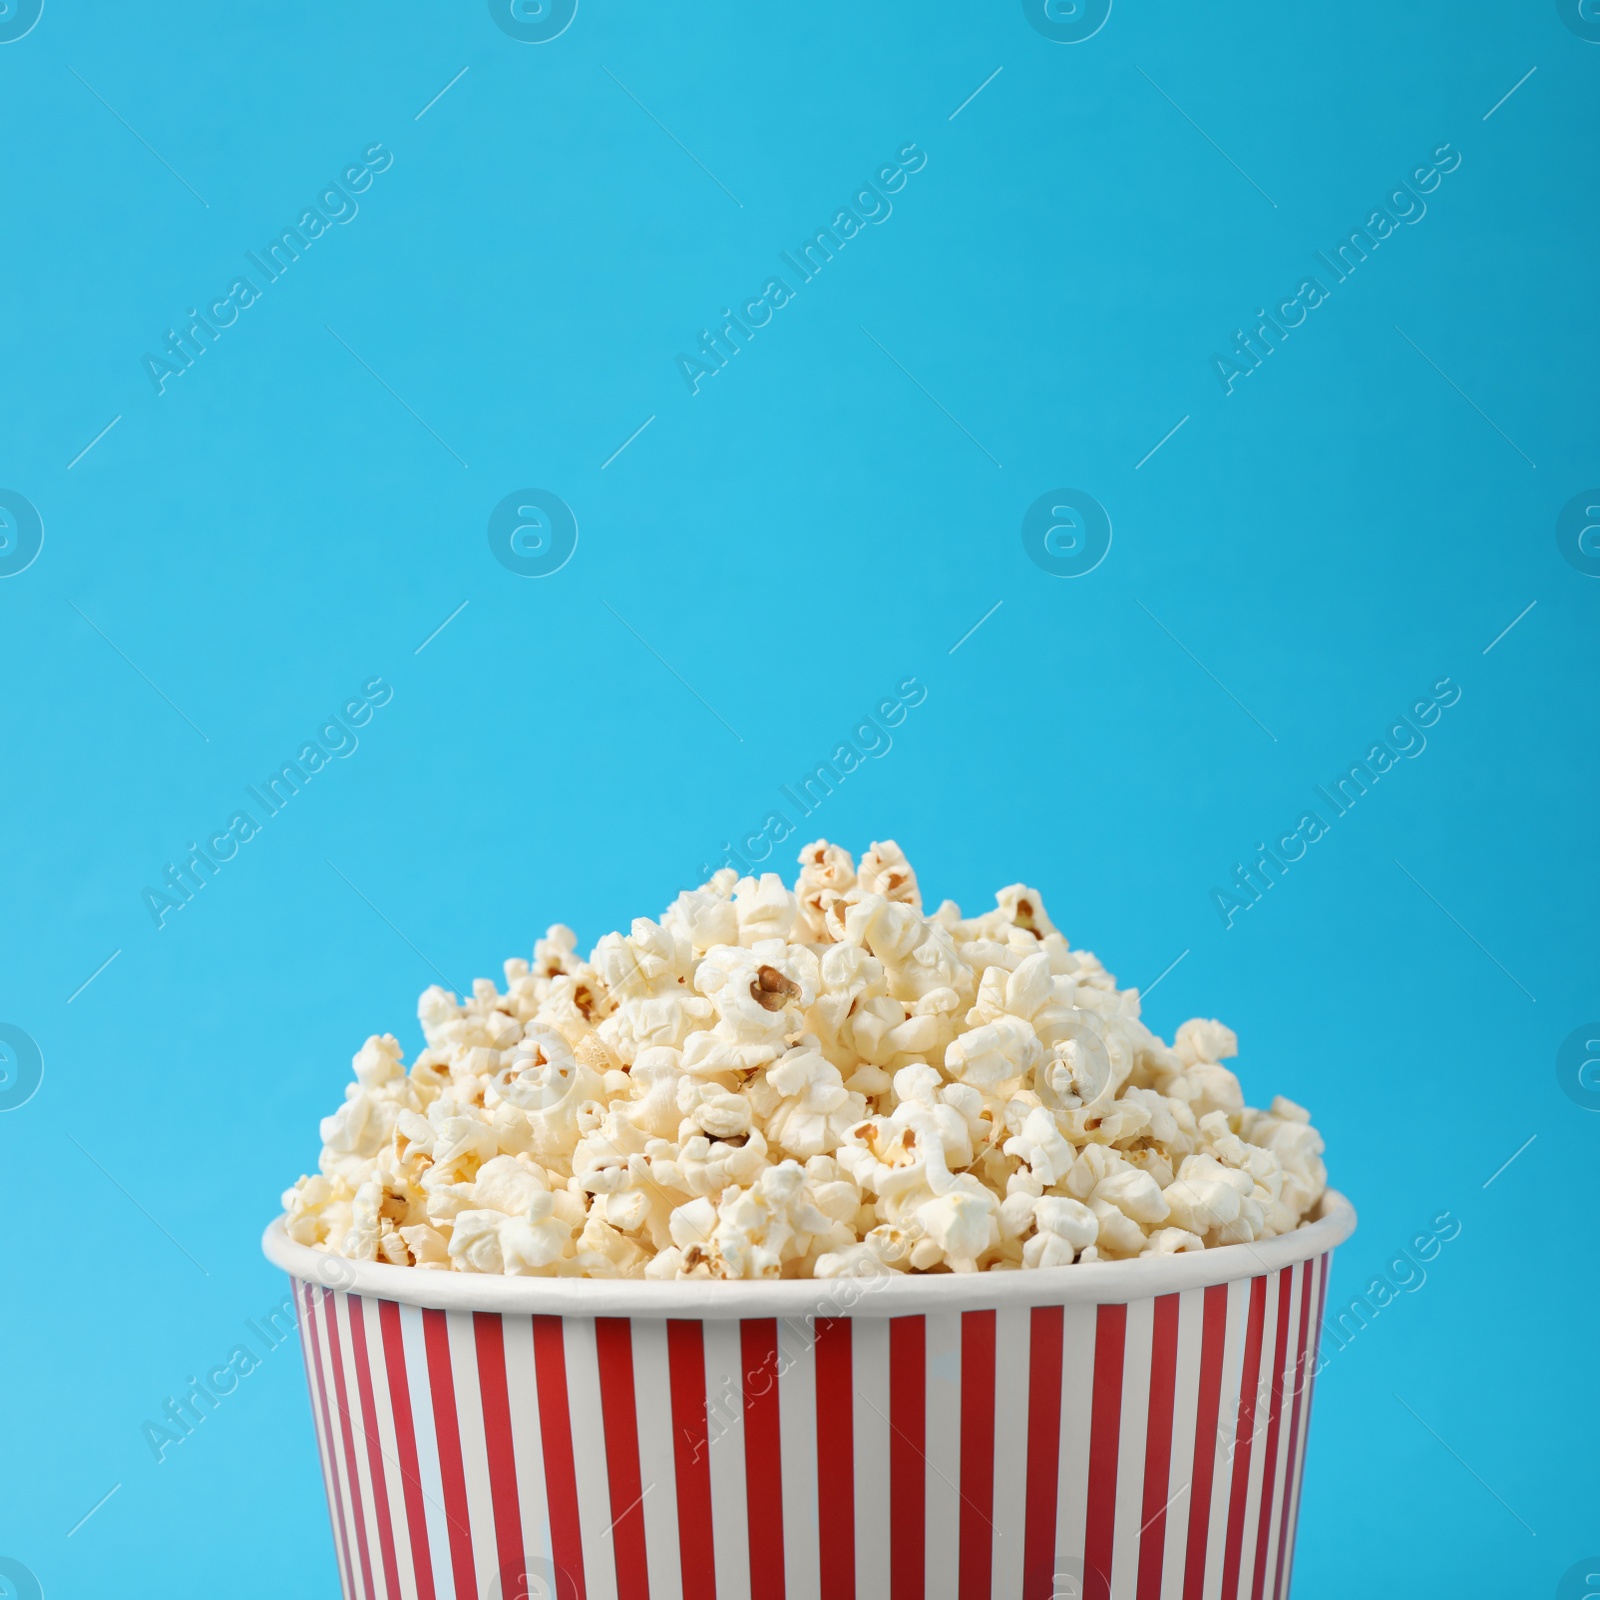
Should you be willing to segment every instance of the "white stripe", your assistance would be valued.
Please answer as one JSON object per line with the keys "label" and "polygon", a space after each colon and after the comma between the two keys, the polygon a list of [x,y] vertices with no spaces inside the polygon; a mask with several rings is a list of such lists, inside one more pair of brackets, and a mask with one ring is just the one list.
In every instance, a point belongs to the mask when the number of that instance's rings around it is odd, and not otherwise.
{"label": "white stripe", "polygon": [[1250,1436],[1250,1474],[1245,1481],[1245,1520],[1238,1544],[1238,1588],[1247,1596],[1256,1571],[1256,1516],[1261,1508],[1261,1479],[1266,1471],[1267,1445],[1267,1420],[1272,1409],[1272,1365],[1278,1333],[1278,1277],[1269,1271],[1261,1325],[1261,1365],[1256,1383],[1256,1410]]}
{"label": "white stripe", "polygon": [[[1306,1409],[1301,1414],[1301,1442],[1299,1446],[1299,1459],[1294,1470],[1294,1505],[1290,1511],[1290,1561],[1299,1543],[1299,1512],[1302,1491],[1306,1485],[1306,1460],[1310,1453],[1310,1413],[1320,1377],[1318,1373],[1306,1388]],[[1328,1284],[1333,1276],[1333,1251],[1329,1250],[1318,1260],[1310,1305],[1310,1325],[1312,1329],[1312,1343],[1317,1349],[1317,1359],[1322,1361],[1323,1316],[1328,1308]]]}
{"label": "white stripe", "polygon": [[[391,1600],[399,1600],[416,1592],[405,1510],[405,1489],[393,1412],[393,1403],[383,1342],[379,1300],[363,1298],[357,1303],[361,1306],[384,1482],[387,1494],[398,1587]],[[382,1572],[381,1550],[377,1571]]]}
{"label": "white stripe", "polygon": [[1113,1553],[1112,1588],[1115,1593],[1133,1592],[1138,1571],[1139,1553],[1139,1532],[1143,1522],[1143,1502],[1154,1322],[1154,1299],[1146,1298],[1127,1305],[1122,1375],[1122,1393],[1117,1462],[1117,1483]]}
{"label": "white stripe", "polygon": [[1290,1457],[1290,1434],[1294,1404],[1294,1388],[1297,1375],[1296,1361],[1300,1334],[1300,1315],[1305,1289],[1303,1267],[1298,1263],[1284,1270],[1291,1272],[1293,1282],[1290,1329],[1282,1382],[1277,1458],[1273,1491],[1273,1510],[1267,1550],[1267,1578],[1263,1591],[1266,1600],[1270,1600],[1281,1537],[1282,1510],[1293,1478]]}
{"label": "white stripe", "polygon": [[[1284,1508],[1291,1505],[1297,1488],[1299,1465],[1303,1457],[1303,1444],[1306,1420],[1305,1387],[1310,1371],[1310,1345],[1315,1333],[1314,1323],[1316,1276],[1313,1269],[1311,1282],[1303,1288],[1297,1283],[1297,1298],[1310,1302],[1311,1311],[1306,1332],[1307,1351],[1304,1363],[1296,1375],[1302,1387],[1300,1395],[1300,1435],[1293,1442],[1292,1453],[1290,1436],[1295,1398],[1292,1384],[1286,1396],[1280,1446],[1282,1483],[1275,1512],[1268,1577],[1263,1589],[1264,1600],[1274,1600],[1273,1575],[1278,1571],[1281,1557],[1285,1577],[1287,1573],[1287,1548],[1293,1537],[1292,1527],[1284,1524]],[[1295,1332],[1291,1337],[1298,1338],[1298,1309]]]}
{"label": "white stripe", "polygon": [[819,1526],[817,1483],[815,1340],[813,1324],[802,1319],[777,1320],[784,1566],[786,1600],[813,1600],[820,1593]]}
{"label": "white stripe", "polygon": [[[344,1372],[346,1396],[350,1417],[354,1475],[359,1487],[359,1505],[352,1504],[351,1510],[358,1527],[358,1539],[364,1535],[369,1569],[376,1594],[383,1594],[384,1582],[380,1541],[368,1442],[365,1429],[366,1418],[361,1404],[360,1385],[350,1326],[351,1317],[360,1314],[360,1300],[342,1293],[335,1296],[335,1316],[339,1339],[340,1364]],[[359,1583],[360,1557],[358,1543],[356,1570]]]}
{"label": "white stripe", "polygon": [[355,1451],[355,1474],[362,1489],[359,1520],[366,1533],[366,1563],[373,1579],[373,1595],[384,1595],[384,1557],[378,1523],[378,1497],[373,1492],[373,1464],[366,1440],[366,1414],[362,1404],[362,1382],[355,1363],[355,1336],[350,1331],[350,1319],[361,1314],[362,1301],[351,1294],[340,1294],[334,1303],[334,1314],[339,1324],[339,1348],[344,1356],[344,1392],[350,1407],[350,1442]]}
{"label": "white stripe", "polygon": [[1228,1285],[1227,1319],[1218,1414],[1216,1449],[1213,1460],[1213,1488],[1207,1542],[1205,1593],[1219,1593],[1224,1562],[1229,1501],[1244,1350],[1248,1327],[1251,1280],[1238,1280]]}
{"label": "white stripe", "polygon": [[538,1409],[537,1371],[534,1350],[531,1317],[507,1314],[502,1317],[508,1405],[516,1471],[525,1565],[537,1571],[536,1562],[554,1563],[550,1535],[541,1421]]}
{"label": "white stripe", "polygon": [[678,1531],[674,1442],[667,1326],[664,1320],[633,1320],[631,1326],[642,1507],[647,1547],[649,1590],[652,1600],[680,1600],[682,1579]]}
{"label": "white stripe", "polygon": [[[1277,1571],[1278,1554],[1288,1540],[1288,1530],[1283,1523],[1283,1512],[1294,1492],[1294,1464],[1302,1448],[1298,1437],[1290,1449],[1290,1428],[1293,1424],[1297,1389],[1303,1389],[1310,1369],[1310,1340],[1314,1331],[1311,1314],[1317,1309],[1317,1275],[1296,1264],[1294,1268],[1294,1331],[1290,1335],[1290,1376],[1283,1401],[1282,1437],[1279,1444],[1283,1481],[1278,1491],[1278,1502],[1272,1525],[1272,1571]],[[1295,1359],[1302,1309],[1306,1314],[1306,1354],[1298,1366]],[[1306,1395],[1299,1393],[1299,1421],[1302,1435],[1306,1427]],[[1261,1592],[1272,1600],[1271,1586]]]}
{"label": "white stripe", "polygon": [[309,1318],[308,1306],[309,1290],[300,1280],[290,1280],[295,1302],[295,1313],[304,1364],[307,1370],[308,1391],[315,1438],[323,1471],[325,1492],[330,1508],[332,1504],[332,1479],[319,1402],[319,1390],[307,1325]]}
{"label": "white stripe", "polygon": [[1285,1482],[1291,1417],[1293,1401],[1292,1386],[1299,1333],[1299,1322],[1301,1266],[1297,1263],[1281,1269],[1290,1281],[1290,1303],[1287,1315],[1287,1339],[1283,1361],[1277,1380],[1280,1395],[1276,1450],[1272,1482],[1264,1487],[1271,1505],[1266,1546],[1263,1559],[1265,1576],[1262,1592],[1265,1600],[1270,1600],[1272,1578],[1278,1545],[1278,1524],[1283,1501],[1282,1490]]}
{"label": "white stripe", "polygon": [[960,1430],[962,1386],[962,1322],[960,1312],[929,1314],[925,1317],[926,1398],[924,1483],[925,1487],[925,1594],[929,1600],[955,1600],[959,1570],[960,1535],[965,1509],[960,1492],[962,1457]]}
{"label": "white stripe", "polygon": [[1086,1509],[1091,1428],[1097,1309],[1093,1304],[1067,1304],[1063,1311],[1063,1368],[1058,1496],[1055,1551],[1057,1571],[1082,1575],[1086,1525]]}
{"label": "white stripe", "polygon": [[[1295,1501],[1291,1516],[1292,1532],[1290,1554],[1292,1559],[1298,1536],[1298,1517],[1306,1460],[1308,1456],[1312,1407],[1317,1378],[1313,1378],[1307,1390],[1305,1411],[1303,1415],[1300,1442],[1300,1459],[1298,1464]],[[1320,1259],[1314,1285],[1312,1339],[1320,1361],[1320,1340],[1324,1329],[1324,1318],[1327,1296],[1326,1292],[1331,1276],[1334,1251],[1328,1251]]]}
{"label": "white stripe", "polygon": [[1201,1362],[1203,1343],[1205,1289],[1199,1288],[1180,1293],[1177,1356],[1175,1371],[1172,1452],[1167,1495],[1162,1588],[1162,1600],[1181,1600],[1188,1541],[1188,1525],[1192,1502],[1192,1476],[1200,1394]]}
{"label": "white stripe", "polygon": [[1291,1298],[1288,1316],[1288,1334],[1283,1364],[1275,1381],[1280,1396],[1273,1479],[1264,1489],[1270,1505],[1266,1544],[1263,1561],[1265,1576],[1262,1592],[1264,1597],[1270,1597],[1272,1579],[1279,1541],[1278,1529],[1286,1474],[1293,1400],[1292,1388],[1299,1333],[1299,1315],[1301,1299],[1301,1269],[1298,1265],[1282,1269],[1290,1275]]}
{"label": "white stripe", "polygon": [[890,1433],[887,1398],[889,1391],[889,1320],[881,1317],[859,1317],[850,1322],[852,1349],[855,1533],[857,1595],[862,1600],[890,1594],[890,1547],[888,1521],[883,1515],[890,1470]]}
{"label": "white stripe", "polygon": [[713,1520],[713,1547],[718,1593],[735,1595],[747,1592],[749,1584],[749,1558],[743,1427],[741,1325],[735,1320],[703,1322],[702,1327],[705,1354],[709,1477]]}
{"label": "white stripe", "polygon": [[[332,1464],[343,1500],[343,1516],[340,1520],[340,1537],[350,1582],[358,1591],[360,1587],[360,1570],[356,1539],[355,1504],[348,1461],[344,1453],[343,1423],[334,1376],[335,1361],[328,1329],[325,1304],[319,1303],[316,1308],[318,1341],[321,1351],[321,1380],[327,1400],[330,1429],[329,1444]],[[318,1290],[319,1299],[337,1300],[332,1290]]]}
{"label": "white stripe", "polygon": [[1265,1314],[1249,1468],[1248,1488],[1240,1548],[1239,1583],[1241,1594],[1250,1594],[1254,1576],[1258,1520],[1263,1494],[1271,1492],[1264,1483],[1266,1447],[1269,1428],[1272,1376],[1274,1369],[1279,1320],[1280,1273],[1267,1275]]}
{"label": "white stripe", "polygon": [[1026,1491],[1028,1448],[1031,1308],[1019,1306],[998,1310],[996,1317],[996,1367],[993,1518],[994,1526],[991,1566],[991,1591],[994,1596],[1021,1595],[1024,1572]]}
{"label": "white stripe", "polygon": [[488,1590],[499,1567],[487,1452],[484,1406],[476,1355],[474,1312],[446,1312],[451,1363],[474,1571],[481,1590]]}
{"label": "white stripe", "polygon": [[1310,1406],[1315,1380],[1309,1351],[1317,1346],[1319,1328],[1318,1313],[1323,1282],[1331,1264],[1331,1252],[1319,1258],[1314,1269],[1308,1292],[1311,1310],[1307,1336],[1308,1354],[1304,1392],[1301,1403],[1300,1434],[1296,1444],[1295,1458],[1291,1464],[1292,1476],[1289,1483],[1290,1509],[1284,1565],[1284,1579],[1287,1586],[1297,1535],[1298,1508],[1309,1434]]}
{"label": "white stripe", "polygon": [[612,1522],[594,1319],[568,1317],[563,1319],[563,1334],[579,1516],[587,1592],[591,1600],[616,1600],[616,1564],[610,1528]]}
{"label": "white stripe", "polygon": [[456,1600],[450,1546],[426,1352],[422,1310],[405,1304],[399,1309],[418,1458],[418,1475],[422,1489],[427,1536],[437,1600]]}
{"label": "white stripe", "polygon": [[326,1396],[326,1383],[316,1351],[321,1342],[320,1337],[314,1340],[308,1325],[317,1314],[316,1293],[311,1286],[296,1280],[295,1285],[300,1323],[300,1335],[310,1383],[313,1424],[323,1469],[325,1493],[329,1514],[330,1534],[334,1543],[336,1560],[342,1568],[344,1560],[343,1534],[335,1508],[335,1454],[332,1442],[324,1429],[323,1406]]}

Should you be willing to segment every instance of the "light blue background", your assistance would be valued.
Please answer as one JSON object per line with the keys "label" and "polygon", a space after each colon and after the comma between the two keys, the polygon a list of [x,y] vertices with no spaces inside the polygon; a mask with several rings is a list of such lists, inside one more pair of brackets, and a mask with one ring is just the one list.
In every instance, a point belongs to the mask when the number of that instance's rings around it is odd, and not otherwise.
{"label": "light blue background", "polygon": [[[34,30],[0,49],[4,213],[0,479],[43,515],[43,553],[0,587],[4,854],[0,1018],[39,1041],[43,1087],[0,1121],[0,1555],[27,1564],[49,1597],[335,1595],[336,1576],[298,1354],[288,1345],[159,1465],[139,1429],[282,1295],[256,1236],[315,1149],[362,1037],[391,1028],[416,1049],[415,995],[440,972],[460,987],[563,919],[584,941],[662,905],[911,674],[929,697],[793,840],[898,838],[931,895],[974,908],[1019,877],[1125,982],[1149,986],[1152,1026],[1217,1014],[1240,1031],[1246,1093],[1309,1105],[1362,1220],[1332,1283],[1341,1305],[1445,1210],[1462,1232],[1319,1381],[1296,1594],[1548,1593],[1600,1544],[1592,1461],[1597,1116],[1561,1091],[1557,1046],[1600,1011],[1594,976],[1597,583],[1557,551],[1557,511],[1600,479],[1595,400],[1599,53],[1548,4],[1202,8],[1124,0],[1088,42],[1054,44],[1015,5],[640,8],[587,0],[560,39],[519,44],[478,4],[148,8],[50,0]],[[376,674],[395,694],[334,764],[158,932],[140,893]],[[158,399],[140,362],[376,140],[395,155],[359,206]],[[753,343],[691,397],[673,360],[913,140],[928,164]],[[1225,930],[1209,893],[1445,675],[1463,697],[1288,876]],[[1229,395],[1209,361],[1446,141],[1463,159],[1406,226]],[[518,578],[490,554],[489,510],[527,485],[560,494],[578,519],[577,553],[555,576]],[[1057,486],[1093,494],[1115,527],[1105,562],[1069,581],[1027,559],[1022,512]]]}

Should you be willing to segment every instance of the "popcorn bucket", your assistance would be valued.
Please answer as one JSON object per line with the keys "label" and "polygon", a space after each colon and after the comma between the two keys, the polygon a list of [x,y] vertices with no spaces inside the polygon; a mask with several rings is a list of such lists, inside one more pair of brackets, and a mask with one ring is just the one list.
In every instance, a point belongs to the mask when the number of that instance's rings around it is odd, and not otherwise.
{"label": "popcorn bucket", "polygon": [[938,1595],[960,1600],[1200,1600],[1200,1596],[1277,1600],[1288,1593],[1320,1324],[1332,1251],[1356,1225],[1350,1203],[1330,1190],[1313,1221],[1273,1240],[1173,1256],[1004,1273],[757,1282],[650,1282],[499,1278],[350,1262],[293,1243],[274,1222],[263,1248],[292,1279],[345,1600],[715,1600],[909,1600]]}

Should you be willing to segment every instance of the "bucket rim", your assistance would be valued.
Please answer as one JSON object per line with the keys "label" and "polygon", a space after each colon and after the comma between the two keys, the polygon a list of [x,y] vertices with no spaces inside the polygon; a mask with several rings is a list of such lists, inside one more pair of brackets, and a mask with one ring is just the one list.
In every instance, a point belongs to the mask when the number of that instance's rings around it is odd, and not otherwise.
{"label": "bucket rim", "polygon": [[266,1228],[261,1245],[268,1260],[297,1280],[364,1297],[432,1309],[510,1314],[718,1321],[779,1317],[879,1317],[1070,1304],[1123,1304],[1269,1274],[1322,1255],[1347,1240],[1357,1224],[1355,1208],[1340,1192],[1328,1189],[1312,1217],[1290,1232],[1260,1241],[1164,1256],[1026,1270],[965,1274],[894,1274],[849,1278],[739,1281],[548,1278],[459,1273],[352,1260],[290,1240],[281,1215]]}

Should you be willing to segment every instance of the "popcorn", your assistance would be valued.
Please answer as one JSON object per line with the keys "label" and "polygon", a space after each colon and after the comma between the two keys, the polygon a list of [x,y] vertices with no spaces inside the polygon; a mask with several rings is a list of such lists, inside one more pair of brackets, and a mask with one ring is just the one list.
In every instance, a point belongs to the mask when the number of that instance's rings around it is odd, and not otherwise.
{"label": "popcorn", "polygon": [[1044,1269],[1205,1249],[1287,1233],[1314,1211],[1326,1187],[1322,1142],[1303,1108],[1279,1096],[1266,1111],[1248,1108],[1232,1070],[1238,1039],[1217,1020],[1188,1020],[1168,1047],[1140,1020],[1140,998],[1054,928],[1037,889],[1018,883],[999,891],[994,909],[969,919],[949,900],[925,915],[916,874],[894,841],[875,842],[858,865],[844,849],[820,839],[803,848],[793,889],[775,873],[741,877],[730,867],[580,957],[574,931],[555,924],[524,958],[504,962],[505,990],[482,978],[464,999],[431,986],[417,1003],[425,1046],[408,1069],[394,1035],[373,1035],[356,1054],[343,1105],[322,1122],[319,1167],[283,1195],[286,1232],[299,1243],[346,1257],[435,1271],[594,1278],[785,1278]]}
{"label": "popcorn", "polygon": [[765,1169],[747,1192],[736,1186],[729,1188],[714,1211],[708,1198],[697,1199],[673,1215],[672,1241],[681,1251],[685,1275],[705,1266],[712,1276],[728,1278],[775,1278],[783,1275],[786,1264],[801,1262],[811,1255],[816,1241],[836,1246],[854,1242],[854,1235],[846,1225],[829,1217],[816,1205],[804,1170],[792,1160]]}
{"label": "popcorn", "polygon": [[[505,1273],[513,1275],[551,1275],[566,1253],[572,1239],[573,1220],[557,1213],[557,1198],[545,1192],[531,1203],[525,1215],[505,1217],[499,1224],[499,1242]],[[486,1215],[486,1213],[463,1213],[463,1215]]]}
{"label": "popcorn", "polygon": [[838,1069],[822,1055],[817,1039],[803,1035],[797,1046],[771,1065],[751,1084],[744,1099],[750,1114],[764,1118],[768,1140],[802,1161],[836,1150],[849,1127],[863,1116],[867,1107],[865,1095],[847,1088]]}
{"label": "popcorn", "polygon": [[892,840],[873,844],[860,862],[859,877],[861,887],[868,895],[880,893],[890,900],[902,902],[920,912],[922,902],[916,876],[897,844]]}
{"label": "popcorn", "polygon": [[1099,1233],[1099,1222],[1094,1213],[1081,1203],[1066,1197],[1047,1195],[1034,1200],[1032,1211],[1038,1232],[1024,1245],[1023,1264],[1030,1268],[1071,1265],[1077,1253],[1094,1245]]}

